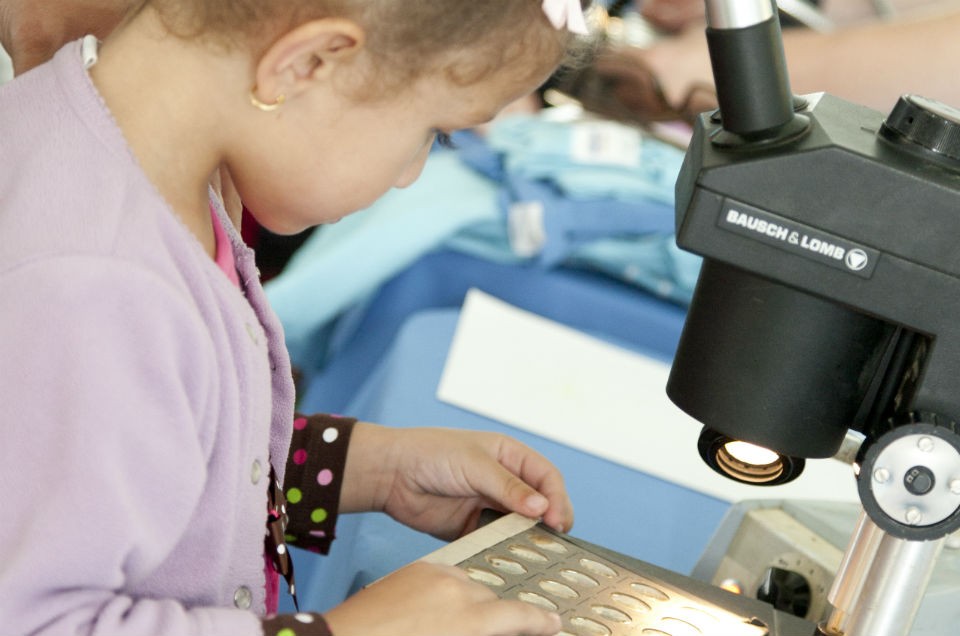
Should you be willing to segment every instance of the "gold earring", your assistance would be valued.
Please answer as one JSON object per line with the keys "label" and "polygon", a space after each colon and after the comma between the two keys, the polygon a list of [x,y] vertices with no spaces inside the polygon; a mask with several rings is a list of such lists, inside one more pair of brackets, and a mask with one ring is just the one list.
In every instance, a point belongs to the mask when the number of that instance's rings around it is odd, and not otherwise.
{"label": "gold earring", "polygon": [[284,104],[286,97],[282,94],[278,95],[274,102],[275,103],[266,103],[260,100],[256,95],[256,89],[254,88],[250,93],[249,97],[252,105],[263,112],[271,112],[276,110]]}

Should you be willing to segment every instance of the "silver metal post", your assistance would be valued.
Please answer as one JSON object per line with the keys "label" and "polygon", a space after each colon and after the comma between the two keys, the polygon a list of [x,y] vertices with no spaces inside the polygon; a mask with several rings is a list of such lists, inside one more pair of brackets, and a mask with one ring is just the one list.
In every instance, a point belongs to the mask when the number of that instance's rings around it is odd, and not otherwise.
{"label": "silver metal post", "polygon": [[855,608],[849,619],[846,636],[907,636],[922,600],[937,560],[945,542],[945,538],[932,541],[907,541],[885,534],[876,553],[873,567],[865,582]]}
{"label": "silver metal post", "polygon": [[829,634],[846,634],[849,617],[854,611],[858,600],[868,578],[884,533],[869,517],[865,512],[861,511],[860,516],[840,565],[827,599],[834,608],[825,625],[825,631]]}
{"label": "silver metal post", "polygon": [[896,538],[880,529],[864,512],[860,517],[828,597],[834,609],[824,624],[820,626],[821,633],[831,636],[907,636],[920,605],[946,538],[930,541],[910,541]]}

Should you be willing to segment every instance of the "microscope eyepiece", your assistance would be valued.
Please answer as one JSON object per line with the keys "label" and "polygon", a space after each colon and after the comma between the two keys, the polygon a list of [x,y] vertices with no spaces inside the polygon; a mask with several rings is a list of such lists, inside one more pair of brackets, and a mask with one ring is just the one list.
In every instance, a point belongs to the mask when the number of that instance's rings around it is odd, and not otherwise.
{"label": "microscope eyepiece", "polygon": [[714,0],[707,2],[707,38],[722,128],[710,141],[721,147],[769,146],[794,140],[808,132],[809,119],[795,112],[796,102],[790,88],[778,17],[770,0],[740,0],[733,2]]}

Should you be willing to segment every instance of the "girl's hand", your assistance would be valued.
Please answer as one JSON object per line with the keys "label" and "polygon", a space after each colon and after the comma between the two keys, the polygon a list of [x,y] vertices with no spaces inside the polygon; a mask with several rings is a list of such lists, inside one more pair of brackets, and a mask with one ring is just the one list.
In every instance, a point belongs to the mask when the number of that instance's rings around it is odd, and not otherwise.
{"label": "girl's hand", "polygon": [[341,512],[373,510],[384,511],[408,526],[447,540],[456,538],[476,528],[479,515],[485,507],[543,519],[548,526],[567,532],[573,524],[573,510],[560,473],[546,458],[513,439],[499,434],[434,428],[396,429],[365,423],[356,423],[348,453],[341,496]]}
{"label": "girl's hand", "polygon": [[331,632],[337,636],[396,636],[400,635],[435,636],[552,636],[561,630],[561,621],[557,615],[520,601],[500,600],[487,588],[470,580],[462,570],[449,566],[415,563],[394,573],[356,594],[324,615]]}

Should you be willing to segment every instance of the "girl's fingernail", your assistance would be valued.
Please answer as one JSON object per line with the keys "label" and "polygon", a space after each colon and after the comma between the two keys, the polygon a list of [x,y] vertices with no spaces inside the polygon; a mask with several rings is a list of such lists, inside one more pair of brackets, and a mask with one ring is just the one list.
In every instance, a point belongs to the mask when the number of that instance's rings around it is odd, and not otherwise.
{"label": "girl's fingernail", "polygon": [[547,498],[538,493],[527,497],[525,501],[525,506],[530,510],[541,512],[547,508],[549,503]]}

